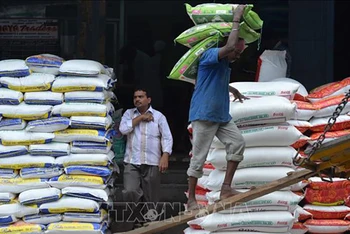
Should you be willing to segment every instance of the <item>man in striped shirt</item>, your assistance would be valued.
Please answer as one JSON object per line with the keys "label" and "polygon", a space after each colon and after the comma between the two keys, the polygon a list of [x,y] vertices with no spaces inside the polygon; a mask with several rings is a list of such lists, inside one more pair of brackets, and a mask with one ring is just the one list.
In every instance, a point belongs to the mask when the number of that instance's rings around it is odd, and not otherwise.
{"label": "man in striped shirt", "polygon": [[135,89],[133,99],[135,108],[126,110],[122,118],[119,129],[122,134],[127,136],[126,150],[124,160],[124,187],[123,194],[125,202],[152,202],[156,203],[159,202],[160,186],[160,175],[167,170],[169,157],[172,152],[173,140],[171,132],[165,116],[160,112],[152,108],[151,103],[151,96],[148,90],[141,88]]}

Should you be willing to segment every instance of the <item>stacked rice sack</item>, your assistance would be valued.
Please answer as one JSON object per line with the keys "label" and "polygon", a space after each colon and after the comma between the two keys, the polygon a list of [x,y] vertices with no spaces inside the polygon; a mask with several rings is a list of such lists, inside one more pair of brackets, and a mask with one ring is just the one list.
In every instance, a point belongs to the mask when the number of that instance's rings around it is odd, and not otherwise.
{"label": "stacked rice sack", "polygon": [[[271,82],[268,86],[253,82],[237,82],[229,84],[238,89],[244,95],[251,98],[242,102],[230,102],[230,114],[241,131],[246,143],[246,149],[244,155],[244,159],[239,165],[232,182],[232,187],[242,192],[249,190],[253,186],[260,186],[284,177],[290,172],[296,171],[292,161],[297,152],[292,146],[303,138],[303,134],[292,125],[286,123],[295,115],[296,104],[291,102],[300,85],[281,81]],[[284,233],[291,231],[296,219],[293,215],[299,202],[303,199],[303,193],[297,193],[293,191],[300,191],[306,184],[301,182],[297,184],[236,206],[224,211],[188,222],[190,229],[185,230],[189,233],[195,229],[203,229],[207,231],[222,231],[226,232],[237,231],[275,232]],[[199,179],[196,198],[203,203],[213,203],[219,200],[221,186],[223,182],[226,168],[226,155],[225,146],[215,137],[208,155],[205,170],[205,175]]]}
{"label": "stacked rice sack", "polygon": [[[193,7],[188,4],[185,4],[187,13],[195,25],[182,33],[175,39],[175,42],[179,43],[189,48],[189,49],[174,66],[168,78],[178,80],[189,82],[194,84],[197,74],[197,69],[200,56],[204,52],[210,48],[217,47],[219,42],[229,35],[232,29],[233,13],[232,9],[239,5],[233,4],[228,4],[206,3]],[[253,5],[247,5],[240,24],[239,37],[244,39],[247,45],[256,41],[260,38],[260,33],[255,31],[262,29],[263,22],[256,13],[252,11]]]}
{"label": "stacked rice sack", "polygon": [[70,233],[103,233],[107,228],[107,208],[108,194],[107,185],[113,171],[111,164],[114,155],[110,149],[112,132],[110,130],[112,123],[110,116],[113,112],[113,107],[109,101],[112,96],[108,90],[114,82],[112,78],[112,71],[105,68],[98,62],[87,60],[74,60],[66,61],[56,56],[43,54],[29,57],[25,60],[0,60],[0,113],[2,117],[0,124],[0,203],[0,224],[0,233],[57,233],[70,231]]}

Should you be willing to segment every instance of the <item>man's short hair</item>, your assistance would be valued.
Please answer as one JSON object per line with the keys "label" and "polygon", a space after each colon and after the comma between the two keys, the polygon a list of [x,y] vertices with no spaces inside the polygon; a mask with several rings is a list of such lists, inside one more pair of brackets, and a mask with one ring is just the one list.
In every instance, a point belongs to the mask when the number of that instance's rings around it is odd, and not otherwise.
{"label": "man's short hair", "polygon": [[134,93],[137,91],[142,91],[146,93],[146,97],[149,98],[151,98],[151,92],[149,91],[150,90],[144,87],[137,87],[134,89]]}

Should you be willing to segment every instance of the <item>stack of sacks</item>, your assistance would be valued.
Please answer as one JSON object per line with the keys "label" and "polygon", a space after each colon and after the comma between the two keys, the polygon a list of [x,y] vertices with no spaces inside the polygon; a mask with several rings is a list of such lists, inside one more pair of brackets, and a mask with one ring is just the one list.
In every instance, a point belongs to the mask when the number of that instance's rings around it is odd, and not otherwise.
{"label": "stack of sacks", "polygon": [[[232,187],[242,192],[246,191],[253,186],[260,186],[284,177],[290,172],[295,171],[292,161],[297,152],[291,145],[300,140],[304,136],[295,127],[286,123],[295,113],[296,105],[290,101],[299,87],[297,84],[292,85],[281,82],[273,82],[268,86],[261,87],[261,83],[249,82],[239,82],[230,84],[252,99],[242,102],[230,102],[230,113],[234,121],[241,131],[246,143],[246,149],[244,155],[244,160],[240,163],[233,179]],[[295,193],[290,190],[299,191],[305,184],[300,183],[274,192],[248,202],[235,206],[230,209],[192,221],[188,223],[192,229],[204,229],[208,231],[236,231],[241,229],[260,232],[289,232],[292,228],[295,221],[293,214],[298,204],[303,198],[303,194]],[[226,153],[224,145],[215,137],[210,151],[207,158],[206,173],[210,176],[204,176],[198,180],[198,187],[203,189],[197,189],[196,197],[200,199],[204,189],[212,191],[206,193],[206,198],[209,204],[213,203],[219,200],[221,186],[223,182],[226,168]],[[210,167],[216,168],[209,173]],[[243,218],[247,222],[242,222]]]}
{"label": "stack of sacks", "polygon": [[[308,92],[303,85],[299,82],[293,79],[289,78],[278,78],[276,79],[272,79],[271,82],[280,82],[294,84],[298,84],[299,88],[295,94],[293,99],[292,102],[294,102],[297,106],[295,113],[291,118],[291,119],[287,121],[289,124],[295,126],[300,132],[304,134],[304,133],[307,134],[307,132],[311,127],[311,125],[309,121],[314,115],[316,111],[316,107],[313,106],[312,103],[307,100]],[[308,141],[305,140],[309,138],[305,137],[292,146],[295,147],[293,148],[299,149],[303,147],[307,142]]]}
{"label": "stack of sacks", "polygon": [[[189,48],[188,52],[183,55],[173,68],[168,78],[178,80],[189,82],[194,84],[197,74],[197,69],[200,55],[210,48],[217,47],[219,42],[229,35],[232,29],[233,13],[232,8],[239,6],[235,4],[223,4],[209,3],[207,4],[200,4],[194,7],[193,7],[186,3],[186,10],[189,16],[195,25],[182,33],[175,39],[175,42],[179,43]],[[254,5],[247,5],[240,24],[239,37],[245,40],[247,45],[256,41],[260,38],[260,34],[254,30],[259,30],[262,28],[263,22],[255,12],[251,10]]]}
{"label": "stack of sacks", "polygon": [[318,177],[313,177],[308,180],[310,181],[305,193],[305,204],[302,208],[311,215],[305,221],[304,219],[303,225],[307,227],[310,233],[344,233],[349,230],[350,223],[349,218],[350,210],[348,202],[350,191],[350,183],[347,179],[333,178],[333,183],[323,181]]}
{"label": "stack of sacks", "polygon": [[[344,97],[345,97],[345,93],[349,91],[350,87],[350,78],[346,78],[341,81],[330,83],[314,89],[310,93],[307,98],[311,101],[316,110],[314,117],[310,120],[311,128],[312,133],[310,137],[310,142],[311,144],[318,139],[318,137],[324,132],[324,128],[327,124],[329,119],[333,114],[336,108],[341,102]],[[347,104],[337,119],[331,130],[326,134],[324,142],[325,143],[343,136],[350,134],[350,116],[347,114],[350,110],[350,105]]]}
{"label": "stack of sacks", "polygon": [[[69,67],[74,70],[71,74],[80,73],[74,79],[79,80],[81,76],[90,75],[75,83],[68,77],[55,77],[56,73],[67,74],[64,69],[60,72],[65,62],[57,56],[47,55],[30,56],[26,61],[20,60],[6,60],[0,61],[0,82],[2,86],[0,90],[0,113],[3,117],[0,123],[0,170],[1,174],[0,185],[1,202],[9,204],[0,205],[0,217],[4,226],[0,227],[0,233],[4,229],[19,233],[41,233],[44,229],[48,233],[56,233],[60,231],[71,231],[88,233],[106,230],[106,211],[101,209],[100,202],[108,202],[108,193],[104,190],[107,186],[107,179],[111,176],[112,170],[108,167],[114,155],[110,150],[109,138],[111,134],[108,130],[111,124],[111,119],[105,116],[114,110],[107,104],[94,104],[97,98],[100,102],[102,96],[107,94],[101,91],[87,93],[83,92],[62,93],[66,91],[95,90],[90,87],[86,88],[83,79],[89,85],[89,81],[97,83],[98,76],[104,68],[98,62],[90,61],[79,61],[83,64],[87,62],[88,66],[83,67],[75,66]],[[93,77],[90,68],[95,69],[97,64],[100,68],[99,73]],[[102,77],[103,83],[110,82],[108,78]],[[48,73],[31,73],[31,70]],[[73,98],[64,98],[66,94],[71,97],[73,93]],[[28,76],[20,77],[21,73]],[[107,84],[100,87],[107,88]],[[83,103],[69,103],[83,101]]]}

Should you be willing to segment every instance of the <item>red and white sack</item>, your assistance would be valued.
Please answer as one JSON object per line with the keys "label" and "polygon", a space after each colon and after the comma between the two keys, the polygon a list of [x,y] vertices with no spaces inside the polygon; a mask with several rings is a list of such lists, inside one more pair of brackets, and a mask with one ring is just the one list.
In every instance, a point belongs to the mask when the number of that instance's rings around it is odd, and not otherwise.
{"label": "red and white sack", "polygon": [[269,50],[265,50],[259,57],[258,61],[257,70],[256,74],[255,81],[262,82],[270,81],[276,78],[285,77],[286,77],[287,72],[286,51]]}
{"label": "red and white sack", "polygon": [[227,231],[239,231],[246,230],[260,232],[277,232],[279,233],[288,232],[292,227],[295,219],[291,213],[287,211],[267,211],[263,212],[252,212],[248,213],[226,214],[214,213],[188,222],[187,224],[191,227],[195,229],[202,229],[210,231]]}
{"label": "red and white sack", "polygon": [[303,208],[303,209],[312,214],[313,218],[316,219],[344,219],[350,212],[350,208],[344,205],[334,206],[321,206],[306,204]]}
{"label": "red and white sack", "polygon": [[[314,102],[313,105],[317,110],[314,115],[314,117],[328,117],[332,116],[337,107],[342,101],[342,99],[346,96],[342,95],[337,95],[339,96],[334,96],[326,98],[323,99],[317,102]],[[341,113],[343,115],[349,112],[350,110],[350,105],[345,105],[344,108]]]}
{"label": "red and white sack", "polygon": [[234,83],[230,83],[230,86],[235,88],[241,93],[245,96],[251,98],[258,98],[266,96],[279,96],[284,97],[290,100],[293,100],[294,96],[298,89],[299,89],[300,85],[296,84],[292,84],[289,82],[269,82],[268,84],[264,82],[232,82]]}
{"label": "red and white sack", "polygon": [[209,176],[203,175],[202,177],[198,179],[197,186],[199,189],[207,189],[207,185]]}
{"label": "red and white sack", "polygon": [[[297,152],[294,148],[288,146],[284,147],[250,147],[245,149],[244,154],[244,159],[239,163],[238,168],[260,167],[275,166],[279,166],[294,167],[292,161]],[[217,148],[218,149],[212,149],[209,153],[207,157],[207,161],[211,163],[216,169],[222,170],[226,170],[227,165],[226,156],[226,150]]]}
{"label": "red and white sack", "polygon": [[324,233],[331,234],[342,233],[348,231],[349,229],[350,222],[348,221],[336,219],[310,219],[303,223],[308,229],[309,234],[310,233]]}
{"label": "red and white sack", "polygon": [[292,119],[309,121],[315,114],[317,110],[317,109],[313,104],[309,102],[299,101],[293,100],[292,102],[296,103],[297,104],[297,108],[295,113],[293,118]]}
{"label": "red and white sack", "polygon": [[[248,189],[254,186],[260,186],[282,178],[286,176],[290,172],[294,172],[295,170],[291,168],[285,167],[258,167],[254,168],[245,168],[236,170],[231,186],[232,188],[239,189]],[[217,170],[212,171],[209,176],[206,184],[206,188],[213,191],[220,191],[225,175],[225,171],[215,169]],[[291,188],[287,187],[281,190],[288,190]]]}
{"label": "red and white sack", "polygon": [[[326,124],[327,125],[330,118],[331,117],[322,117],[320,118],[313,118],[310,120],[310,124],[311,124],[310,130],[314,132],[323,132],[325,128]],[[334,125],[332,126],[331,131],[335,131],[349,129],[350,127],[350,116],[348,115],[339,115]]]}
{"label": "red and white sack", "polygon": [[304,234],[308,232],[308,231],[307,227],[300,222],[295,222],[297,223],[294,223],[291,230],[290,231],[291,234]]}
{"label": "red and white sack", "polygon": [[343,95],[350,90],[350,77],[349,77],[347,78],[346,78],[341,81],[329,83],[316,88],[310,91],[310,94],[306,97],[312,102],[316,102],[322,99],[330,97],[339,95]]}
{"label": "red and white sack", "polygon": [[350,181],[346,179],[342,178],[336,178],[338,177],[332,178],[333,182],[331,183],[324,181],[319,177],[312,177],[308,179],[309,183],[309,188],[315,190],[330,190],[339,189],[350,188]]}
{"label": "red and white sack", "polygon": [[[236,213],[246,212],[269,211],[285,211],[294,212],[298,204],[303,198],[303,196],[290,191],[275,191],[268,194],[246,202],[240,203],[234,206],[227,210],[219,211],[219,213]],[[205,194],[210,205],[220,200],[220,191],[212,191]],[[246,192],[250,190],[237,190],[240,192]]]}
{"label": "red and white sack", "polygon": [[312,126],[310,123],[310,122],[302,120],[298,120],[292,119],[293,120],[288,120],[287,123],[297,128],[297,130],[298,130],[302,133],[304,133],[309,130]]}
{"label": "red and white sack", "polygon": [[232,116],[232,120],[236,123],[237,126],[248,125],[266,124],[281,123],[285,122],[291,118],[294,114],[296,109],[296,104],[292,103],[287,99],[283,97],[275,96],[265,96],[267,97],[255,98],[246,100],[242,103],[237,101],[230,103],[230,115]]}
{"label": "red and white sack", "polygon": [[204,165],[203,170],[203,175],[209,176],[208,175],[216,168],[210,163],[206,162]]}
{"label": "red and white sack", "polygon": [[[346,130],[341,130],[332,132],[328,132],[325,134],[325,138],[323,142],[323,144],[334,140],[344,136],[350,135],[350,129],[344,129]],[[311,134],[310,138],[309,143],[312,144],[319,138],[319,136],[323,134],[323,132],[317,132],[312,134]]]}
{"label": "red and white sack", "polygon": [[303,209],[301,206],[297,205],[295,210],[294,211],[294,216],[299,222],[303,222],[309,219],[313,218],[311,213]]}
{"label": "red and white sack", "polygon": [[[286,124],[277,124],[275,125],[264,125],[244,127],[240,128],[243,137],[246,145],[246,147],[253,147],[274,146],[289,146],[301,139],[308,139],[304,135],[293,126]],[[212,143],[211,148],[225,148],[225,147],[216,136],[214,139]]]}
{"label": "red and white sack", "polygon": [[304,86],[299,82],[293,79],[289,78],[279,78],[271,80],[273,82],[289,82],[291,83],[300,85],[300,86],[295,95],[293,100],[303,101],[307,101],[308,92]]}
{"label": "red and white sack", "polygon": [[[203,189],[199,188],[196,188],[195,191],[195,196],[197,201],[208,201],[207,196],[206,198],[206,193],[210,192],[210,190]],[[188,198],[189,193],[187,192],[185,192],[186,197]]]}

